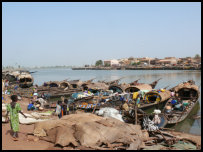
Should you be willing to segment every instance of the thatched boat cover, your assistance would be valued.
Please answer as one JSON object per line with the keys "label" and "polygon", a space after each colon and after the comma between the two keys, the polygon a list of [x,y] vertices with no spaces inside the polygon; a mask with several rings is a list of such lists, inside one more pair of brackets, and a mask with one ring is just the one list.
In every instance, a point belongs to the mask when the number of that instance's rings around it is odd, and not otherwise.
{"label": "thatched boat cover", "polygon": [[161,101],[164,101],[170,98],[171,96],[171,92],[168,90],[163,91],[165,92],[160,92],[159,94],[161,98]]}
{"label": "thatched boat cover", "polygon": [[59,87],[60,82],[58,81],[50,81],[45,83],[50,87]]}
{"label": "thatched boat cover", "polygon": [[23,72],[22,74],[21,72],[21,74],[17,76],[17,78],[19,81],[20,88],[21,87],[29,87],[33,85],[34,79],[31,75],[31,74]]}
{"label": "thatched boat cover", "polygon": [[108,89],[109,90],[113,90],[113,92],[117,92],[121,93],[125,91],[125,88],[129,87],[131,85],[127,84],[122,84],[118,85],[114,84],[115,85],[110,85]]}
{"label": "thatched boat cover", "polygon": [[30,75],[32,74],[23,73],[19,75],[18,74],[18,78],[20,79],[27,78],[32,79],[34,78]]}
{"label": "thatched boat cover", "polygon": [[98,82],[94,83],[91,83],[86,85],[87,89],[91,89],[96,90],[100,89],[101,90],[108,90],[109,86],[104,83]]}
{"label": "thatched boat cover", "polygon": [[12,71],[14,72],[10,72],[9,75],[12,75],[16,77],[20,75],[20,71]]}
{"label": "thatched boat cover", "polygon": [[62,81],[59,83],[59,87],[62,88],[68,88],[66,87],[71,88],[71,86],[69,82],[66,81]]}
{"label": "thatched boat cover", "polygon": [[156,91],[151,91],[147,92],[144,96],[144,99],[147,99],[145,98],[151,95],[156,95],[158,99],[157,101],[161,102],[165,101],[171,97],[171,92],[169,90],[165,90],[165,91],[159,93]]}
{"label": "thatched boat cover", "polygon": [[80,80],[70,80],[72,81],[68,81],[72,88],[80,88],[82,86],[83,82]]}
{"label": "thatched boat cover", "polygon": [[132,85],[126,88],[125,91],[126,92],[136,92],[142,90],[150,90],[148,91],[152,90],[152,86],[148,84],[137,84],[139,85],[132,86]]}
{"label": "thatched boat cover", "polygon": [[[95,78],[88,80],[80,83],[81,88],[84,90],[88,90],[91,85],[90,84],[95,84],[92,82]],[[98,82],[101,83],[103,82]],[[89,88],[88,86],[89,85]]]}
{"label": "thatched boat cover", "polygon": [[178,85],[174,88],[176,98],[177,97],[183,98],[185,97],[192,98],[190,97],[198,99],[200,94],[198,86],[192,83],[186,82],[184,83],[182,83]]}

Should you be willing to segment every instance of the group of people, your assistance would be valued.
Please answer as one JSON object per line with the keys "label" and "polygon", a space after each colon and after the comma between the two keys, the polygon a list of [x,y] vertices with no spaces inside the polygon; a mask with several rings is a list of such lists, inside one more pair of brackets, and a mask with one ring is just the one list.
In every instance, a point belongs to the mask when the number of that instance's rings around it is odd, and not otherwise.
{"label": "group of people", "polygon": [[36,85],[33,87],[32,98],[28,106],[27,105],[27,110],[43,110],[44,106],[45,103],[46,105],[46,100],[48,99],[46,95],[43,93],[40,95],[38,95],[37,88],[38,86]]}
{"label": "group of people", "polygon": [[165,112],[168,114],[171,114],[172,110],[184,111],[184,109],[188,106],[184,103],[183,102],[180,98],[177,98],[173,96],[170,101],[170,105],[166,106]]}
{"label": "group of people", "polygon": [[172,98],[171,102],[172,106],[175,110],[183,111],[185,107],[184,106],[183,101],[179,98],[175,99],[177,98]]}
{"label": "group of people", "polygon": [[68,101],[66,98],[63,103],[61,100],[58,101],[56,106],[55,113],[58,117],[59,119],[63,117],[65,115],[69,115],[69,106]]}
{"label": "group of people", "polygon": [[[11,103],[7,105],[6,122],[10,122],[10,126],[13,133],[13,135],[12,136],[14,141],[16,141],[18,140],[19,124],[19,113],[21,113],[26,119],[27,117],[21,110],[20,104],[16,101],[18,101],[18,96],[16,95],[11,95]],[[55,112],[58,116],[59,119],[65,115],[69,115],[69,106],[68,101],[66,98],[63,102],[59,100],[56,107]],[[33,101],[27,106],[32,109],[36,108],[34,106],[34,105]]]}

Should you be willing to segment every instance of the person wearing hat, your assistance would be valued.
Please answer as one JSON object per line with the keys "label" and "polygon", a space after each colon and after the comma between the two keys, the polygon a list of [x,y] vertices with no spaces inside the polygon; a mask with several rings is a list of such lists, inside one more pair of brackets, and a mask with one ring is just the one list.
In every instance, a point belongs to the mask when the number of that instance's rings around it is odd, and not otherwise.
{"label": "person wearing hat", "polygon": [[158,114],[162,113],[161,112],[160,110],[156,109],[155,109],[153,113],[155,114],[155,115],[152,121],[154,122],[154,124],[158,126],[161,122],[161,119]]}
{"label": "person wearing hat", "polygon": [[11,98],[12,101],[9,105],[8,103],[7,107],[6,122],[8,122],[8,115],[10,112],[10,125],[11,129],[13,132],[13,140],[16,141],[18,140],[19,122],[19,114],[17,113],[21,113],[25,118],[27,118],[27,116],[25,116],[23,112],[21,112],[21,108],[19,103],[17,103],[18,99],[17,95],[12,95]]}
{"label": "person wearing hat", "polygon": [[33,94],[33,101],[36,102],[38,97],[38,93],[36,92],[34,93]]}

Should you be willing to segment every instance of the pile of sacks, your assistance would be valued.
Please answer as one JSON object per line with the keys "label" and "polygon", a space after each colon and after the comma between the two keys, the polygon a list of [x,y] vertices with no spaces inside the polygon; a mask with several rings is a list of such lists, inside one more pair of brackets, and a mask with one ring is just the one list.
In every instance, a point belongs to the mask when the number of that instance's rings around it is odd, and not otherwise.
{"label": "pile of sacks", "polygon": [[120,112],[119,111],[113,108],[105,107],[106,108],[102,108],[94,113],[98,114],[97,115],[105,117],[114,118],[123,122],[125,121],[122,119],[122,115],[118,113]]}
{"label": "pile of sacks", "polygon": [[22,124],[31,124],[39,122],[46,121],[51,119],[51,113],[42,113],[34,112],[30,114],[25,113],[25,115],[28,117],[26,118],[21,114],[19,112],[19,122]]}
{"label": "pile of sacks", "polygon": [[72,96],[74,99],[80,99],[86,97],[93,96],[94,94],[90,92],[81,92],[79,93],[73,93]]}
{"label": "pile of sacks", "polygon": [[143,140],[143,133],[139,125],[128,124],[116,119],[110,118],[106,118],[102,117],[89,113],[84,113],[82,114],[73,114],[64,116],[60,119],[41,122],[35,123],[34,130],[34,135],[40,137],[40,139],[48,141],[54,143],[55,145],[59,145],[63,147],[72,147],[76,149],[80,149],[80,147],[83,147],[101,150],[106,149],[135,149],[133,150],[139,149],[144,144]]}

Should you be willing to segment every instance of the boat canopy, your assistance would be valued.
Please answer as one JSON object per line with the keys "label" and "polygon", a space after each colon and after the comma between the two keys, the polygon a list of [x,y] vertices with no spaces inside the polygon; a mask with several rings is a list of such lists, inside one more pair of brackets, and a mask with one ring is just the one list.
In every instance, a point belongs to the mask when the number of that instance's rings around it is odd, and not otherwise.
{"label": "boat canopy", "polygon": [[59,86],[56,82],[52,82],[48,85],[51,87],[58,87]]}
{"label": "boat canopy", "polygon": [[125,92],[132,92],[130,93],[134,92],[137,92],[141,90],[150,90],[148,91],[152,90],[152,89],[151,85],[147,84],[138,84],[140,85],[130,86],[125,89]]}
{"label": "boat canopy", "polygon": [[60,88],[68,88],[66,87],[70,88],[70,84],[67,82],[61,82],[59,85]]}
{"label": "boat canopy", "polygon": [[183,83],[179,84],[179,85],[175,87],[174,92],[175,90],[175,96],[182,99],[183,100],[194,99],[198,99],[200,94],[199,90],[197,85],[192,84],[188,83]]}
{"label": "boat canopy", "polygon": [[122,93],[124,90],[120,87],[122,86],[115,85],[111,85],[110,87],[109,85],[109,90],[113,90],[113,93],[117,93],[115,92]]}
{"label": "boat canopy", "polygon": [[155,91],[151,91],[147,92],[144,96],[144,98],[148,103],[161,102],[162,102],[170,98],[171,96],[171,92],[167,90],[164,91],[159,93],[160,92]]}

